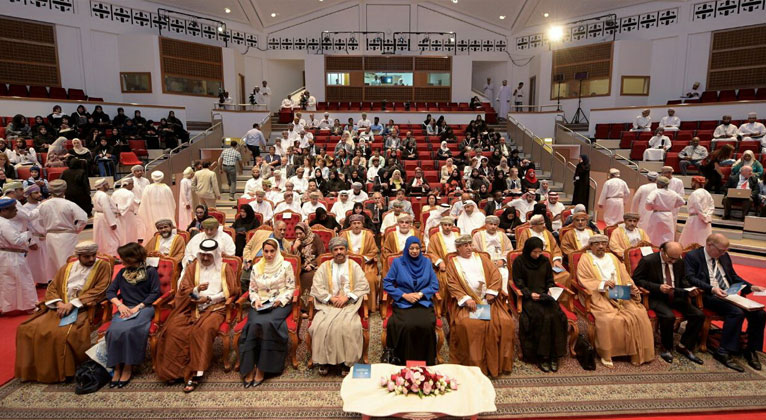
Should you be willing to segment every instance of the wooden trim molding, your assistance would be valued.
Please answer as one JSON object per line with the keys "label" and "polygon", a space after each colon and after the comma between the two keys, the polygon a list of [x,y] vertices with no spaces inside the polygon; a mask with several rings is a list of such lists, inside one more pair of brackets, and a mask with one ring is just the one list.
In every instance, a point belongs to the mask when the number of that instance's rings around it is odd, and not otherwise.
{"label": "wooden trim molding", "polygon": [[676,109],[688,107],[714,106],[719,107],[723,105],[757,104],[766,104],[766,101],[761,100],[759,101],[742,101],[722,102],[700,103],[689,103],[683,104],[661,105],[639,106],[616,107],[612,108],[594,108],[590,110],[590,112],[599,111],[629,110],[632,109],[666,109],[671,108]]}
{"label": "wooden trim molding", "polygon": [[185,110],[186,108],[182,106],[158,105],[147,104],[129,103],[111,102],[89,101],[63,99],[43,98],[35,98],[11,96],[1,96],[0,101],[4,100],[25,101],[47,102],[58,103],[73,103],[87,105],[107,105],[122,106],[146,108],[153,108],[174,109]]}

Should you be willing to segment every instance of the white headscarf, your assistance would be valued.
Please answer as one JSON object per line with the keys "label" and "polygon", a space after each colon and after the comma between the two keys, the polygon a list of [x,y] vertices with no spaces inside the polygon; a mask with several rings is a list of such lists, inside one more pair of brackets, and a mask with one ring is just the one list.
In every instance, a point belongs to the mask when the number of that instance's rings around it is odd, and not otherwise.
{"label": "white headscarf", "polygon": [[281,268],[285,258],[282,256],[278,242],[273,238],[267,238],[263,243],[262,247],[267,243],[268,243],[276,248],[276,253],[274,258],[269,264],[264,256],[257,262],[253,268],[253,273],[260,275],[275,275]]}

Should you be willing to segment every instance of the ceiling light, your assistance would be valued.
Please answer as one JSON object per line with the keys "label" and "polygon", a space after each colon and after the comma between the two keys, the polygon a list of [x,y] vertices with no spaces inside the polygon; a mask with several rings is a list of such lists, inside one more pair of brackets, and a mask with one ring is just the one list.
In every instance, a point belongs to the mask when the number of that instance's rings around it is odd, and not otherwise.
{"label": "ceiling light", "polygon": [[501,15],[500,14],[499,19],[503,20],[507,17],[505,15]]}
{"label": "ceiling light", "polygon": [[218,32],[223,32],[224,29],[223,26],[219,25],[217,28]]}
{"label": "ceiling light", "polygon": [[549,17],[549,13],[545,12],[547,13],[545,13],[542,15],[546,18]]}
{"label": "ceiling light", "polygon": [[453,3],[457,4],[458,2],[458,0],[452,0]]}
{"label": "ceiling light", "polygon": [[273,13],[275,12],[271,13],[271,16],[272,18],[277,16],[277,13]]}
{"label": "ceiling light", "polygon": [[564,33],[563,27],[562,27],[558,25],[554,25],[549,28],[547,32],[548,38],[551,42],[555,42],[560,41],[563,39]]}
{"label": "ceiling light", "polygon": [[224,12],[228,14],[231,13],[231,10],[232,9],[228,8],[223,9],[226,11]]}

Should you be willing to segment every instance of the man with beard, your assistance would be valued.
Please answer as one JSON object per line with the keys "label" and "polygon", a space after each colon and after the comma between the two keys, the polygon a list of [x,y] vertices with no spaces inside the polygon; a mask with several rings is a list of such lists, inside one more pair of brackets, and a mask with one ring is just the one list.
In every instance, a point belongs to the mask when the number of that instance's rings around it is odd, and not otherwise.
{"label": "man with beard", "polygon": [[157,231],[151,239],[144,245],[148,253],[155,252],[173,259],[179,263],[183,257],[186,244],[185,240],[182,236],[177,234],[172,220],[168,219],[160,219],[154,223]]}

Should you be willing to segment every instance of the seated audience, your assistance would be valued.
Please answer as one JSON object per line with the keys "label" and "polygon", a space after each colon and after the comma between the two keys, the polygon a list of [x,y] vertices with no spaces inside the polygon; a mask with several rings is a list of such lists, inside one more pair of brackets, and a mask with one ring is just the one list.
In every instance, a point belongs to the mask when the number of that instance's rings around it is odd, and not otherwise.
{"label": "seated audience", "polygon": [[448,256],[450,254],[456,252],[455,240],[460,233],[454,231],[455,224],[453,216],[440,216],[439,225],[438,231],[431,235],[427,242],[427,256],[431,259],[439,284],[439,295],[446,301],[448,290],[446,286],[446,275]]}
{"label": "seated audience", "polygon": [[[653,360],[655,356],[653,330],[645,308],[641,303],[640,291],[628,274],[624,265],[612,254],[607,252],[608,238],[604,235],[593,235],[588,242],[589,250],[582,255],[576,270],[577,280],[588,292],[591,313],[595,319],[595,347],[603,365],[608,368],[614,368],[612,358],[619,356],[630,356],[632,365],[639,365]],[[617,300],[609,297],[609,291],[617,286],[628,286],[630,290],[630,298],[626,300]]]}
{"label": "seated audience", "polygon": [[520,197],[513,200],[508,203],[508,205],[513,207],[518,210],[519,214],[518,216],[521,222],[523,223],[527,221],[526,216],[528,212],[533,211],[534,207],[536,203],[536,195],[534,191],[528,191]]}
{"label": "seated audience", "polygon": [[705,147],[700,145],[700,138],[696,136],[691,139],[690,145],[686,146],[679,152],[678,156],[680,160],[679,164],[680,170],[682,175],[686,176],[688,167],[690,164],[700,168],[701,164],[708,156],[708,151]]}
{"label": "seated audience", "polygon": [[572,225],[575,227],[569,230],[561,237],[560,242],[562,252],[569,258],[571,254],[588,246],[590,237],[597,233],[589,227],[589,215],[583,211],[573,213]]}
{"label": "seated audience", "polygon": [[655,131],[655,135],[649,140],[648,148],[644,150],[643,157],[643,161],[664,161],[665,153],[672,147],[672,143],[668,137],[664,135],[664,129],[660,127]]}
{"label": "seated audience", "polygon": [[[348,251],[354,254],[363,256],[365,263],[362,267],[367,281],[369,283],[370,297],[370,311],[376,311],[379,298],[380,282],[380,276],[378,268],[378,255],[380,255],[373,231],[365,227],[365,220],[370,218],[366,214],[362,213],[355,213],[348,217],[350,227],[340,232],[339,237],[344,238],[348,243]],[[361,204],[357,203],[361,207]]]}
{"label": "seated audience", "polygon": [[411,180],[408,181],[406,189],[408,195],[413,196],[420,196],[427,195],[430,191],[430,186],[428,182],[424,177],[423,170],[419,167],[415,168],[415,173]]}
{"label": "seated audience", "polygon": [[171,258],[180,263],[184,255],[186,243],[184,237],[177,234],[174,223],[171,219],[160,219],[155,222],[155,226],[157,231],[144,245],[146,252],[154,252]]}
{"label": "seated audience", "polygon": [[197,258],[201,243],[208,239],[212,239],[216,241],[217,248],[222,255],[229,256],[234,256],[236,253],[236,246],[231,236],[226,232],[224,232],[217,219],[209,217],[200,224],[202,230],[197,234],[192,236],[185,249],[182,264],[185,267],[192,261]]}
{"label": "seated audience", "polygon": [[729,144],[725,144],[724,146],[717,148],[712,152],[710,154],[708,158],[702,162],[700,168],[701,172],[707,180],[705,187],[706,190],[712,193],[720,194],[723,184],[723,172],[721,168],[725,166],[724,164],[734,153],[735,148]]}
{"label": "seated audience", "polygon": [[663,128],[665,132],[666,131],[678,131],[680,126],[681,121],[679,117],[675,116],[675,110],[671,108],[667,110],[667,116],[662,117],[659,124],[659,128]]}
{"label": "seated audience", "polygon": [[171,383],[183,378],[185,394],[194,391],[199,384],[213,357],[213,343],[221,325],[226,319],[227,301],[238,296],[240,292],[240,283],[231,267],[223,261],[222,251],[215,239],[206,239],[197,246],[196,259],[189,263],[175,293],[173,309],[165,322],[157,333],[158,341],[153,355],[156,373],[159,379]]}
{"label": "seated audience", "polygon": [[651,124],[650,109],[644,109],[640,115],[635,117],[634,121],[630,130],[632,132],[651,132]]}
{"label": "seated audience", "polygon": [[612,233],[609,242],[609,250],[617,256],[621,261],[624,257],[624,254],[627,249],[636,245],[641,242],[651,243],[648,235],[638,224],[640,218],[639,214],[633,213],[625,213],[623,216],[624,223],[618,225]]}
{"label": "seated audience", "polygon": [[722,117],[721,124],[716,127],[714,131],[712,141],[714,142],[718,140],[735,141],[738,139],[739,131],[735,124],[731,124],[732,119],[731,115],[723,115]]}
{"label": "seated audience", "polygon": [[486,217],[485,222],[485,229],[479,230],[472,235],[472,241],[474,251],[487,253],[498,270],[501,275],[501,287],[504,293],[508,293],[507,289],[509,276],[506,257],[508,253],[514,249],[512,243],[502,230],[499,230],[500,218],[497,216],[491,215]]}
{"label": "seated audience", "polygon": [[[724,212],[723,219],[727,220],[731,218],[732,203],[741,206],[742,212],[742,220],[744,220],[753,204],[758,202],[758,197],[760,190],[758,179],[754,176],[752,168],[748,166],[743,166],[737,175],[731,175],[727,183],[723,198]],[[729,189],[739,189],[750,190],[750,198],[739,198],[729,197]]]}
{"label": "seated audience", "polygon": [[565,209],[564,204],[559,201],[559,195],[556,191],[551,191],[547,196],[547,202],[546,207],[547,211],[551,213],[552,218],[551,222],[552,224],[551,228],[553,232],[557,234],[561,228],[563,224],[562,218],[562,214]]}
{"label": "seated audience", "polygon": [[486,217],[477,207],[476,203],[472,200],[468,200],[463,203],[462,209],[457,219],[457,225],[460,229],[461,233],[466,234],[470,236],[474,230],[484,226]]}
{"label": "seated audience", "polygon": [[736,160],[732,167],[731,175],[737,175],[743,167],[751,167],[753,175],[757,178],[762,178],[764,171],[764,169],[761,163],[757,160],[756,160],[754,152],[751,150],[747,150],[742,154],[740,159]]}
{"label": "seated audience", "polygon": [[349,243],[344,237],[333,237],[329,243],[329,250],[334,258],[321,264],[317,270],[311,291],[316,312],[308,331],[312,340],[311,358],[319,367],[319,374],[323,376],[328,374],[329,366],[341,365],[342,376],[346,375],[351,367],[361,359],[363,348],[363,333],[359,313],[359,309],[363,302],[363,297],[370,292],[370,285],[366,279],[365,274],[359,264],[347,257]]}
{"label": "seated audience", "polygon": [[516,238],[516,250],[523,250],[526,243],[529,239],[536,238],[542,242],[543,246],[543,250],[549,254],[552,261],[552,265],[555,270],[553,275],[556,282],[569,287],[569,273],[563,268],[563,254],[554,236],[550,231],[546,229],[545,221],[542,215],[534,215],[529,222],[529,228],[521,231],[518,238]]}
{"label": "seated audience", "polygon": [[385,259],[389,255],[398,254],[403,252],[405,243],[408,237],[413,236],[420,238],[420,232],[413,228],[413,218],[410,214],[403,213],[396,218],[397,222],[396,229],[385,234],[382,240],[382,254]]}
{"label": "seated audience", "polygon": [[325,247],[321,238],[313,232],[305,222],[299,222],[295,227],[295,238],[290,247],[290,254],[301,256],[300,287],[305,304],[307,301],[307,297],[312,287],[313,279],[317,266],[317,260],[319,256],[325,252]]}
{"label": "seated audience", "polygon": [[525,242],[522,254],[515,259],[512,266],[513,282],[522,293],[522,311],[519,318],[519,339],[524,360],[533,363],[537,362],[539,368],[546,373],[550,371],[557,372],[560,358],[565,356],[567,351],[567,320],[556,300],[549,293],[549,289],[556,286],[550,261],[542,253],[546,247],[539,238],[533,237]]}
{"label": "seated audience", "polygon": [[766,145],[763,140],[766,136],[766,126],[763,124],[757,121],[757,114],[754,112],[750,112],[748,116],[747,122],[743,123],[739,128],[739,134],[743,141],[761,141],[763,149],[766,149]]}
{"label": "seated audience", "polygon": [[247,233],[252,230],[260,226],[260,223],[252,207],[245,205],[240,208],[239,213],[233,224],[231,226],[235,233],[235,255],[241,257],[243,254],[244,249],[247,243]]}
{"label": "seated audience", "polygon": [[[497,296],[502,290],[502,278],[496,266],[487,254],[476,252],[472,249],[472,237],[464,234],[456,239],[457,254],[447,262],[447,283],[449,290],[450,333],[449,337],[450,361],[454,363],[480,367],[484,374],[494,377],[511,372],[514,353],[513,347],[514,325],[505,300]],[[469,314],[478,309],[480,305],[489,305],[490,320],[472,319]]]}

